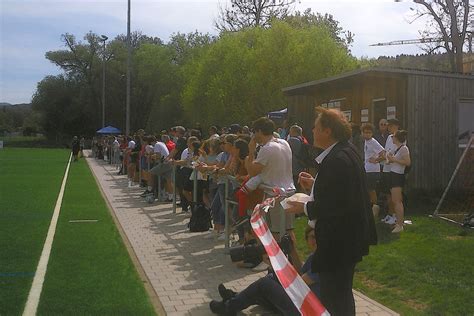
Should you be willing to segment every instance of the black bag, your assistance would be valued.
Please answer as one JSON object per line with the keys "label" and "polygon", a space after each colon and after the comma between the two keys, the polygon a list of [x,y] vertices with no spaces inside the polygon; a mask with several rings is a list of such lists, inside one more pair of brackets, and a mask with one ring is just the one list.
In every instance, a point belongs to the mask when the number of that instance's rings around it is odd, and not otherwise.
{"label": "black bag", "polygon": [[211,220],[210,211],[205,205],[201,204],[195,204],[191,209],[192,214],[188,226],[190,231],[193,232],[201,232],[208,231],[211,226]]}

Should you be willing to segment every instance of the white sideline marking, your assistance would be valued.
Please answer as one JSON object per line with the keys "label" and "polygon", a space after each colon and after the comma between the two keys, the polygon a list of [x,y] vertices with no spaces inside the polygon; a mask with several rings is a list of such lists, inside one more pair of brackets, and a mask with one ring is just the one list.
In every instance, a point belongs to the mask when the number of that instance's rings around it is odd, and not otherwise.
{"label": "white sideline marking", "polygon": [[91,222],[98,222],[98,220],[96,219],[86,219],[82,220],[69,220],[69,223],[76,223]]}
{"label": "white sideline marking", "polygon": [[56,228],[59,215],[63,198],[65,187],[67,180],[72,154],[71,153],[66,170],[65,172],[60,190],[47,235],[40,258],[29,294],[27,302],[22,316],[32,316],[36,315],[37,310],[42,289],[43,286],[48,263]]}

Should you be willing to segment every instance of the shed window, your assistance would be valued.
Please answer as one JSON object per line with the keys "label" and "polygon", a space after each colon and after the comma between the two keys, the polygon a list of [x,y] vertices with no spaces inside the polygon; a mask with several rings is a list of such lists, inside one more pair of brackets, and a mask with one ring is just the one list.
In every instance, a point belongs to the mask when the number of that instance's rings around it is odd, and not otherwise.
{"label": "shed window", "polygon": [[466,144],[470,137],[471,133],[474,133],[474,100],[462,100],[459,102],[458,113],[458,135],[460,144]]}

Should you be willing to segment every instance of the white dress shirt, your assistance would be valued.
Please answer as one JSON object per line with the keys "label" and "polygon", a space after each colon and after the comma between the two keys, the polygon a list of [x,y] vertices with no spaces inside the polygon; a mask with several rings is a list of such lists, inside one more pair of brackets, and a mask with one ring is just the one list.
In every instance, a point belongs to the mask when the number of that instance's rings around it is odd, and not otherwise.
{"label": "white dress shirt", "polygon": [[[321,154],[316,157],[315,161],[319,164],[323,163],[322,162],[327,156],[338,142],[335,143],[324,150]],[[318,175],[318,172],[315,176],[313,184],[311,190],[310,197],[310,201],[314,201],[314,193],[313,195],[314,187],[315,183]],[[304,207],[304,212],[308,217],[307,206],[307,202],[305,202]],[[314,228],[315,220],[311,220],[313,221],[309,221],[308,224]]]}

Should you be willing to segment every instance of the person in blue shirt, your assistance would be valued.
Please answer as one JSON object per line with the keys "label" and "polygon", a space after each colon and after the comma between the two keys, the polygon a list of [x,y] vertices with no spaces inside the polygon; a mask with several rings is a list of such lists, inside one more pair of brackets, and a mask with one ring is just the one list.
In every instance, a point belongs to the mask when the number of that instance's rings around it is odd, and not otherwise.
{"label": "person in blue shirt", "polygon": [[[279,282],[273,270],[265,276],[254,282],[242,291],[238,293],[226,288],[223,284],[219,285],[218,289],[223,301],[218,301],[214,300],[210,302],[210,308],[213,313],[221,315],[236,315],[236,313],[247,308],[252,305],[261,305],[275,312],[285,315],[301,315]],[[291,258],[293,265],[316,296],[320,296],[320,287],[319,274],[311,271],[311,266],[312,258],[317,246],[316,243],[314,227],[309,224],[305,231],[305,238],[311,253],[303,264],[296,258]]]}

